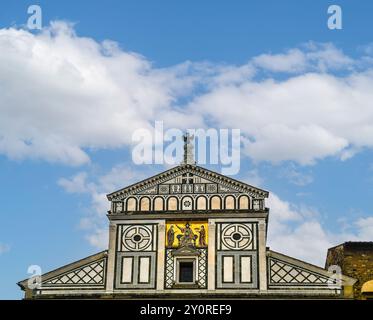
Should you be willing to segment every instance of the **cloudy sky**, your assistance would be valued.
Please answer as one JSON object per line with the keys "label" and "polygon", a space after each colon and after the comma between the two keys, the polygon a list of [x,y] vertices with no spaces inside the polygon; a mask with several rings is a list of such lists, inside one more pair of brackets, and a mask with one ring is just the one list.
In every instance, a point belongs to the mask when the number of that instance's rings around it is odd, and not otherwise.
{"label": "cloudy sky", "polygon": [[[241,170],[233,177],[270,191],[270,219],[268,244],[272,249],[323,266],[327,248],[348,240],[373,240],[373,222],[373,41],[371,37],[373,4],[339,1],[343,11],[343,30],[327,29],[327,10],[332,1],[313,1],[299,7],[297,1],[183,1],[89,1],[39,2],[5,0],[1,2],[0,15],[0,214],[0,298],[19,298],[23,296],[14,283],[27,277],[27,266],[38,264],[45,272],[103,249],[107,247],[106,194],[166,169],[163,165],[135,165],[131,159],[132,134],[136,128],[152,129],[156,120],[163,120],[165,128],[239,128],[242,134]],[[40,4],[43,11],[43,30],[27,30],[27,9],[30,4]]]}

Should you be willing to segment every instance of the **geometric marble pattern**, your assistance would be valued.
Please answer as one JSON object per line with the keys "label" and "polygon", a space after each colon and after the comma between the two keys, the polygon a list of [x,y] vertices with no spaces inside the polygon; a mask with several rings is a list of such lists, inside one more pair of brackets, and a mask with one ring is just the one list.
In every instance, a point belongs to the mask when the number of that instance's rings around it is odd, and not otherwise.
{"label": "geometric marble pattern", "polygon": [[72,271],[54,278],[50,279],[42,284],[55,285],[99,285],[104,285],[104,277],[105,259],[101,259],[101,260],[93,262],[90,264],[83,266]]}
{"label": "geometric marble pattern", "polygon": [[198,258],[198,276],[197,281],[199,285],[200,288],[206,288],[207,286],[207,265],[208,267],[207,260],[207,249],[199,249],[197,250],[201,253],[200,254]]}
{"label": "geometric marble pattern", "polygon": [[[216,276],[216,287],[219,289],[225,289],[223,288],[232,289],[254,289],[258,287],[258,274],[257,251],[218,251],[216,257],[216,264],[215,268]],[[231,276],[231,281],[225,281],[225,275],[226,267],[224,261],[227,258],[231,260],[230,266],[231,265],[229,273]],[[250,264],[245,268],[242,264],[243,259],[250,259]],[[250,280],[246,280],[249,276]]]}
{"label": "geometric marble pattern", "polygon": [[223,244],[225,247],[234,250],[242,250],[248,248],[253,240],[252,233],[248,225],[235,223],[225,226],[222,230],[222,236],[221,234]]}
{"label": "geometric marble pattern", "polygon": [[150,252],[117,252],[116,257],[116,263],[115,286],[116,289],[131,289],[135,288],[140,289],[154,289],[156,280],[156,252]]}
{"label": "geometric marble pattern", "polygon": [[166,249],[166,257],[165,276],[165,287],[168,288],[172,288],[172,287],[174,283],[174,258],[172,254],[173,249]]}
{"label": "geometric marble pattern", "polygon": [[278,260],[270,259],[270,284],[287,284],[318,285],[328,285],[328,277],[302,269],[302,268],[291,265]]}
{"label": "geometric marble pattern", "polygon": [[122,224],[118,225],[118,229],[117,250],[124,252],[148,252],[155,251],[157,246],[157,224],[146,224],[140,223],[138,224]]}
{"label": "geometric marble pattern", "polygon": [[240,223],[236,222],[227,222],[222,223],[216,223],[216,245],[218,251],[223,250],[229,251],[234,250],[239,250],[243,251],[250,250],[257,250],[257,222],[244,222]]}
{"label": "geometric marble pattern", "polygon": [[131,196],[138,197],[136,196],[147,195],[151,196],[163,194],[167,195],[174,194],[205,194],[228,193],[235,194],[243,193],[255,198],[262,200],[263,198],[268,197],[268,192],[264,190],[242,183],[204,168],[194,165],[186,164],[173,168],[128,187],[115,191],[107,196],[110,202],[124,201]]}
{"label": "geometric marble pattern", "polygon": [[152,242],[152,234],[148,227],[144,226],[136,225],[135,226],[131,226],[126,229],[123,233],[122,238],[122,244],[125,250],[132,251],[141,251],[145,250],[149,248]]}
{"label": "geometric marble pattern", "polygon": [[[197,283],[200,288],[207,288],[207,266],[208,268],[207,259],[208,255],[207,254],[207,249],[196,248],[199,253],[198,258],[198,274],[196,275],[197,279]],[[166,249],[165,276],[165,288],[171,288],[174,286],[175,282],[174,276],[175,272],[174,267],[174,260],[173,251],[176,249]]]}

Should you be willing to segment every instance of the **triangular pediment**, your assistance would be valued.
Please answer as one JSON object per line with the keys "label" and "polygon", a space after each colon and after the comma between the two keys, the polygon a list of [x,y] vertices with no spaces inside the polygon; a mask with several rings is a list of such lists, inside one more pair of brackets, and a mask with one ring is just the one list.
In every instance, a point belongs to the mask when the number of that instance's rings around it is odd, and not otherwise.
{"label": "triangular pediment", "polygon": [[107,195],[109,201],[119,201],[131,195],[148,195],[187,194],[210,194],[243,193],[248,194],[254,198],[263,198],[268,197],[268,192],[261,189],[231,178],[207,169],[194,165],[187,164],[181,165],[129,186]]}
{"label": "triangular pediment", "polygon": [[[72,289],[76,289],[82,287],[90,287],[91,289],[99,289],[105,287],[106,272],[107,259],[108,251],[106,250],[87,257],[49,272],[45,273],[40,276],[34,276],[32,283],[36,285],[38,283],[44,288],[49,289],[62,290],[71,288]],[[30,279],[26,279],[17,283],[23,289],[27,288]]]}
{"label": "triangular pediment", "polygon": [[172,254],[174,256],[196,256],[200,255],[200,253],[196,248],[188,246],[184,246],[186,247],[181,247],[173,251]]}
{"label": "triangular pediment", "polygon": [[[357,280],[353,278],[339,273],[339,278],[335,277],[334,269],[327,270],[318,266],[305,262],[271,250],[267,249],[268,279],[268,284],[270,288],[284,288],[289,289],[292,287],[302,288],[317,287],[333,289],[333,288],[337,289],[339,285],[353,285]],[[336,282],[333,280],[339,280]]]}

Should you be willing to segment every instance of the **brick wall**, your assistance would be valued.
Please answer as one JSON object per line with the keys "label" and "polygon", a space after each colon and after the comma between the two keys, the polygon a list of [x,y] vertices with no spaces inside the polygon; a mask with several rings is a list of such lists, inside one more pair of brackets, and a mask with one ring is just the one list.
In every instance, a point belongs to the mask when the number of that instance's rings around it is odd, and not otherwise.
{"label": "brick wall", "polygon": [[343,274],[358,279],[354,286],[354,297],[358,299],[361,298],[361,287],[366,281],[373,280],[373,242],[348,242],[329,249],[328,252],[326,262],[326,268],[334,264],[340,266]]}

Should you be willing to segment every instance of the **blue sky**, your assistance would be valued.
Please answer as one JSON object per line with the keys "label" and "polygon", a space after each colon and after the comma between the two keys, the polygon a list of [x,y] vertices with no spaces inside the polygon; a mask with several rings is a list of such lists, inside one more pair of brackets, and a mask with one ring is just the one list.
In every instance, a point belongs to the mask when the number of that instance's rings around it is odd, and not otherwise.
{"label": "blue sky", "polygon": [[[269,244],[273,249],[322,265],[327,247],[348,240],[369,240],[373,231],[373,206],[371,201],[373,186],[373,109],[371,102],[373,47],[371,39],[373,3],[366,1],[293,1],[80,1],[1,1],[0,16],[0,204],[0,264],[0,299],[17,299],[23,297],[15,282],[27,277],[28,265],[38,264],[45,272],[105,248],[106,208],[105,194],[166,169],[162,166],[135,166],[131,159],[130,135],[135,128],[152,126],[155,120],[164,120],[168,127],[193,128],[212,124],[218,128],[240,128],[247,141],[241,151],[241,169],[236,178],[269,190],[273,196],[267,204],[271,208]],[[27,7],[39,3],[43,11],[43,32],[25,30]],[[332,4],[341,5],[343,12],[343,30],[327,29],[327,7]],[[101,44],[106,40],[117,42],[116,46]]]}

